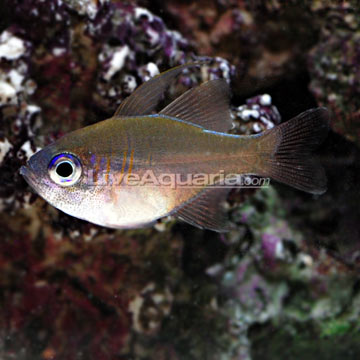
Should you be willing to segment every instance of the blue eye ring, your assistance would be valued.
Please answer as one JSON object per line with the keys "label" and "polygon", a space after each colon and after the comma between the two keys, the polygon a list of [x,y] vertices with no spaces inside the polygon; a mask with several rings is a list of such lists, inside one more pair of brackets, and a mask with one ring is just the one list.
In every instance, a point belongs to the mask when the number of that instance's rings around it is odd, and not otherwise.
{"label": "blue eye ring", "polygon": [[71,154],[65,153],[54,156],[50,162],[48,167],[49,175],[52,181],[61,186],[70,186],[76,184],[80,178],[82,173],[82,167],[80,162],[78,158]]}

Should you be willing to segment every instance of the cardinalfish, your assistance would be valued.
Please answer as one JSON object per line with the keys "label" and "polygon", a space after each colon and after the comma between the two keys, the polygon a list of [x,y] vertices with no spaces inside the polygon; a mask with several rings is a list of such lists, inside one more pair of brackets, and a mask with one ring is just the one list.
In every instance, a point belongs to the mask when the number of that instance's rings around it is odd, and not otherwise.
{"label": "cardinalfish", "polygon": [[164,72],[144,83],[122,102],[111,118],[72,132],[33,155],[25,166],[21,167],[20,172],[35,191],[53,206],[72,216],[109,228],[138,228],[148,226],[165,216],[171,215],[198,227],[225,232],[229,227],[223,203],[231,189],[215,176],[196,186],[171,186],[166,182],[159,181],[151,186],[141,186],[141,181],[134,185],[129,178],[140,178],[151,173],[152,178],[158,179],[167,174],[176,174],[183,178],[198,174],[245,174],[267,177],[313,194],[322,194],[326,189],[326,177],[321,165],[310,156],[313,149],[324,140],[328,130],[329,114],[325,108],[311,109],[280,125],[256,135],[242,136],[226,133],[233,127],[229,103],[230,91],[227,82],[222,79],[210,80],[190,89],[177,98],[158,113],[153,114],[164,93],[173,80],[186,68],[201,65],[194,63],[179,66]]}

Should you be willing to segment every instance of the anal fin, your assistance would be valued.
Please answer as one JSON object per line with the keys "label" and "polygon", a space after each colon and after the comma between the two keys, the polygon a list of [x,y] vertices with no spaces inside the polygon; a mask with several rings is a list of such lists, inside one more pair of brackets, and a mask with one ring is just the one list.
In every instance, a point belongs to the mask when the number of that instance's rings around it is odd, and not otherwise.
{"label": "anal fin", "polygon": [[202,229],[207,229],[219,232],[226,232],[231,230],[224,204],[231,189],[212,186],[205,190],[188,203],[175,212],[174,217],[178,218],[192,225]]}

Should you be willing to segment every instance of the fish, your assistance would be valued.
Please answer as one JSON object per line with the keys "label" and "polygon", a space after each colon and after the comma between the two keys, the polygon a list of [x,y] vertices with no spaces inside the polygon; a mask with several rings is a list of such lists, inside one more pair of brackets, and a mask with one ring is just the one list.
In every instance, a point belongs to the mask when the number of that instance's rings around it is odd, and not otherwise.
{"label": "fish", "polygon": [[[271,179],[312,194],[325,193],[327,184],[326,175],[320,163],[310,154],[327,136],[329,125],[329,111],[323,107],[308,110],[291,119],[259,134],[246,136],[227,133],[233,126],[230,108],[230,85],[223,79],[209,80],[186,91],[160,111],[155,111],[165,92],[175,78],[186,69],[204,65],[197,62],[178,66],[159,74],[141,85],[129,96],[121,102],[114,115],[110,118],[71,132],[36,153],[20,169],[20,173],[34,191],[52,205],[67,214],[101,226],[119,229],[131,229],[151,226],[163,217],[172,216],[200,228],[221,232],[230,231],[231,227],[224,204],[231,189],[236,186],[236,175],[254,175]],[[231,185],[224,180],[235,180]]]}

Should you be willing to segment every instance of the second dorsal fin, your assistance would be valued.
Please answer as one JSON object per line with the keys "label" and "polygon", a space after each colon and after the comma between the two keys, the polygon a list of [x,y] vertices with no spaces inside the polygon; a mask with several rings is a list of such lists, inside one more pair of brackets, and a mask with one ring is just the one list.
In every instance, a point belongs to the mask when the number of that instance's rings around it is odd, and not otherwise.
{"label": "second dorsal fin", "polygon": [[230,90],[227,82],[223,79],[217,79],[208,81],[196,87],[190,89],[183,94],[163,109],[160,113],[161,114],[178,118],[201,126],[209,130],[212,130],[220,132],[226,132],[232,128],[232,119],[229,104]]}
{"label": "second dorsal fin", "polygon": [[181,65],[161,73],[158,75],[147,81],[140,86],[128,97],[120,104],[113,117],[125,116],[144,115],[149,115],[156,107],[167,88],[171,83],[184,69],[204,64],[207,62],[195,62],[192,63]]}

